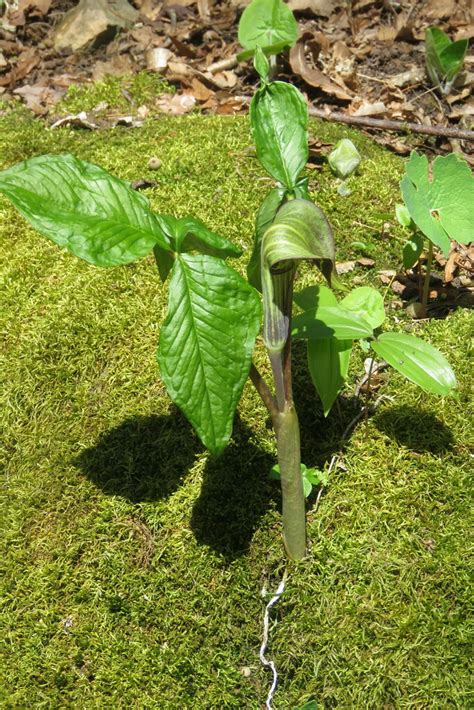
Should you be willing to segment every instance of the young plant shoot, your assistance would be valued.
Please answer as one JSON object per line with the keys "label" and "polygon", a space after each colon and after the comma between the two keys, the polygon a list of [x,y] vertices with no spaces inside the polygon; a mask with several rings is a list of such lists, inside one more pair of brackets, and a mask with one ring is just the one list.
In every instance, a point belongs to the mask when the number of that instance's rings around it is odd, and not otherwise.
{"label": "young plant shoot", "polygon": [[438,247],[447,258],[449,254],[451,239],[467,246],[473,240],[474,230],[474,219],[472,209],[474,202],[474,177],[466,162],[454,153],[444,156],[437,156],[430,167],[427,158],[413,151],[406,165],[405,174],[400,184],[404,205],[396,205],[396,215],[400,224],[410,230],[411,234],[403,249],[403,267],[409,269],[418,261],[423,250],[425,237],[428,242],[427,262],[421,304],[420,317],[426,317],[434,246]]}
{"label": "young plant shoot", "polygon": [[[0,173],[0,188],[35,229],[77,256],[96,266],[111,267],[129,263],[153,251],[162,283],[170,277],[168,310],[159,337],[158,360],[162,377],[172,400],[180,407],[209,451],[219,455],[231,437],[234,415],[246,379],[249,375],[270,413],[277,439],[278,469],[282,491],[282,517],[284,542],[288,558],[299,560],[306,555],[305,491],[325,478],[301,465],[299,424],[292,393],[291,336],[307,340],[309,369],[327,414],[347,375],[348,362],[354,339],[369,343],[373,350],[412,381],[431,392],[446,394],[456,384],[450,367],[440,352],[410,335],[377,332],[385,317],[381,296],[371,289],[356,289],[339,303],[330,288],[320,285],[307,288],[295,297],[302,311],[292,322],[293,286],[299,262],[305,260],[318,267],[331,287],[338,287],[333,236],[325,215],[309,198],[307,180],[302,176],[308,157],[308,110],[302,95],[292,84],[268,81],[269,61],[260,47],[255,46],[255,65],[262,81],[251,103],[250,118],[258,160],[276,182],[257,213],[254,245],[248,268],[248,282],[229,266],[226,259],[241,254],[238,248],[191,216],[177,217],[153,213],[146,198],[101,168],[68,155],[44,155],[27,160]],[[255,340],[261,326],[263,309],[263,337],[268,353],[274,380],[273,392],[252,363]]]}

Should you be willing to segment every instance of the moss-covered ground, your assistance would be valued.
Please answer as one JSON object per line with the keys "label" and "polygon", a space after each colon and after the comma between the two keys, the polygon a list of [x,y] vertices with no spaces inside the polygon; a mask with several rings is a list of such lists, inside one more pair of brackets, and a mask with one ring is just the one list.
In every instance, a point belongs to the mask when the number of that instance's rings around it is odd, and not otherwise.
{"label": "moss-covered ground", "polygon": [[[155,361],[157,338],[166,303],[151,257],[123,268],[100,270],[76,259],[32,231],[5,200],[1,200],[3,375],[4,465],[2,520],[2,706],[8,708],[262,708],[271,678],[258,662],[263,604],[261,586],[274,588],[283,570],[278,487],[267,475],[275,459],[275,444],[263,406],[249,385],[244,391],[230,446],[218,460],[209,456],[166,395]],[[469,470],[469,314],[461,309],[442,321],[409,323],[400,310],[388,309],[389,325],[421,334],[451,360],[459,382],[459,398],[440,399],[422,393],[393,372],[382,390],[390,399],[348,439],[316,510],[314,494],[307,503],[311,558],[291,568],[286,593],[275,610],[269,649],[281,676],[274,707],[291,708],[314,697],[323,708],[472,708],[469,684],[468,474]],[[245,248],[250,244],[255,209],[270,184],[254,159],[246,118],[191,117],[153,119],[142,128],[89,132],[65,128],[53,131],[17,110],[0,119],[0,168],[43,152],[71,152],[127,179],[152,178],[159,183],[146,191],[156,210],[193,215]],[[342,198],[326,168],[311,173],[311,189],[334,225],[340,262],[368,249],[378,268],[394,268],[399,262],[401,233],[382,228],[397,199],[402,162],[360,135],[341,127],[312,123],[312,133],[326,141],[351,136],[365,157],[360,176],[351,179],[352,195]],[[296,393],[303,431],[303,459],[307,465],[327,466],[345,428],[358,410],[351,395],[363,360],[356,357],[346,393],[326,421],[304,373],[304,352],[295,348]],[[377,280],[361,268],[344,277],[363,283]],[[146,166],[151,155],[161,158],[162,169],[153,172]],[[269,373],[260,345],[256,356],[261,370]],[[235,264],[243,273],[245,257]]]}

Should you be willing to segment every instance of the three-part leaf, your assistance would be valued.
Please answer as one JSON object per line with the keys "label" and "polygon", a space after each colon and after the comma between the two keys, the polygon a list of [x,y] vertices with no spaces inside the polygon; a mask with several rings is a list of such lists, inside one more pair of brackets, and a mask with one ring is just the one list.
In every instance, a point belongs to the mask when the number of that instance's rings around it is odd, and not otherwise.
{"label": "three-part leaf", "polygon": [[6,195],[35,229],[72,253],[95,265],[108,267],[131,262],[148,253],[157,245],[165,251],[169,249],[169,241],[162,229],[158,219],[151,211],[146,197],[130,188],[125,182],[111,175],[99,167],[69,155],[42,155],[22,162],[0,173],[0,191]]}
{"label": "three-part leaf", "polygon": [[474,178],[466,162],[454,153],[444,156],[438,156],[433,162],[431,180],[428,173],[428,158],[413,151],[406,166],[406,173],[400,184],[405,204],[414,222],[425,235],[448,256],[451,239],[467,245],[473,238],[473,227],[472,206],[474,202]]}
{"label": "three-part leaf", "polygon": [[161,330],[158,355],[161,373],[171,398],[182,410],[196,430],[204,445],[214,453],[219,453],[226,445],[231,434],[234,414],[242,389],[249,372],[254,344],[260,325],[261,309],[259,296],[254,289],[221,259],[207,255],[197,255],[185,253],[176,257],[171,276],[168,314]]}
{"label": "three-part leaf", "polygon": [[381,335],[370,344],[377,354],[408,379],[426,391],[432,393],[440,395],[447,395],[456,385],[455,375],[445,357],[435,348],[421,339],[409,334],[388,332]]}

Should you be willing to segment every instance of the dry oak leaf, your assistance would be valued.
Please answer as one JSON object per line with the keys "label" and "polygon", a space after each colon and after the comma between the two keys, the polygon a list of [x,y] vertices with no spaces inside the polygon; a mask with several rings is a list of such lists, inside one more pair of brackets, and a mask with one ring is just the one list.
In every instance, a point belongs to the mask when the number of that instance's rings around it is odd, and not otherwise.
{"label": "dry oak leaf", "polygon": [[328,94],[333,95],[341,100],[350,101],[353,96],[347,87],[338,84],[328,78],[322,71],[308,63],[305,56],[305,43],[314,37],[311,33],[304,33],[294,46],[291,48],[289,58],[292,70],[297,74],[309,85],[319,89]]}

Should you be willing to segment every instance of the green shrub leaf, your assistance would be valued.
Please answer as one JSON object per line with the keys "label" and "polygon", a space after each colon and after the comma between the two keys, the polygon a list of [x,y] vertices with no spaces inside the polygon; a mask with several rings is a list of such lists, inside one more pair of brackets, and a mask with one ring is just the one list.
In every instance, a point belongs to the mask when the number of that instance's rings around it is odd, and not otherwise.
{"label": "green shrub leaf", "polygon": [[151,251],[156,244],[164,250],[169,250],[169,242],[161,227],[158,219],[151,211],[146,197],[130,188],[125,182],[111,175],[99,167],[80,160],[71,155],[44,155],[29,159],[0,173],[0,189],[13,203],[34,228],[60,246],[66,248],[74,254],[95,265],[108,267],[131,262]]}
{"label": "green shrub leaf", "polygon": [[440,351],[424,341],[412,335],[401,333],[384,333],[370,344],[376,353],[409,380],[428,392],[441,395],[446,395],[455,387],[456,383],[454,374],[449,364]]}
{"label": "green shrub leaf", "polygon": [[474,178],[466,162],[454,153],[444,156],[437,156],[432,165],[432,180],[428,175],[428,159],[413,151],[406,166],[406,173],[400,184],[405,204],[414,222],[425,235],[448,256],[451,239],[467,245],[473,238],[473,221],[472,206],[474,202]]}
{"label": "green shrub leaf", "polygon": [[238,38],[241,45],[248,50],[255,50],[256,46],[266,49],[277,47],[276,53],[287,47],[292,46],[296,41],[298,33],[298,25],[290,8],[281,0],[254,0],[246,7],[241,17],[238,30]]}
{"label": "green shrub leaf", "polygon": [[243,386],[249,371],[255,339],[260,326],[261,310],[260,299],[256,291],[220,258],[185,253],[176,257],[171,278],[168,313],[161,330],[158,354],[158,359],[162,376],[171,398],[182,410],[196,430],[204,445],[213,453],[219,453],[226,445],[231,434],[234,414]]}
{"label": "green shrub leaf", "polygon": [[306,102],[301,93],[292,85],[282,82],[273,82],[262,87],[252,98],[250,109],[250,118],[258,159],[268,173],[292,192],[308,159],[308,112]]}

